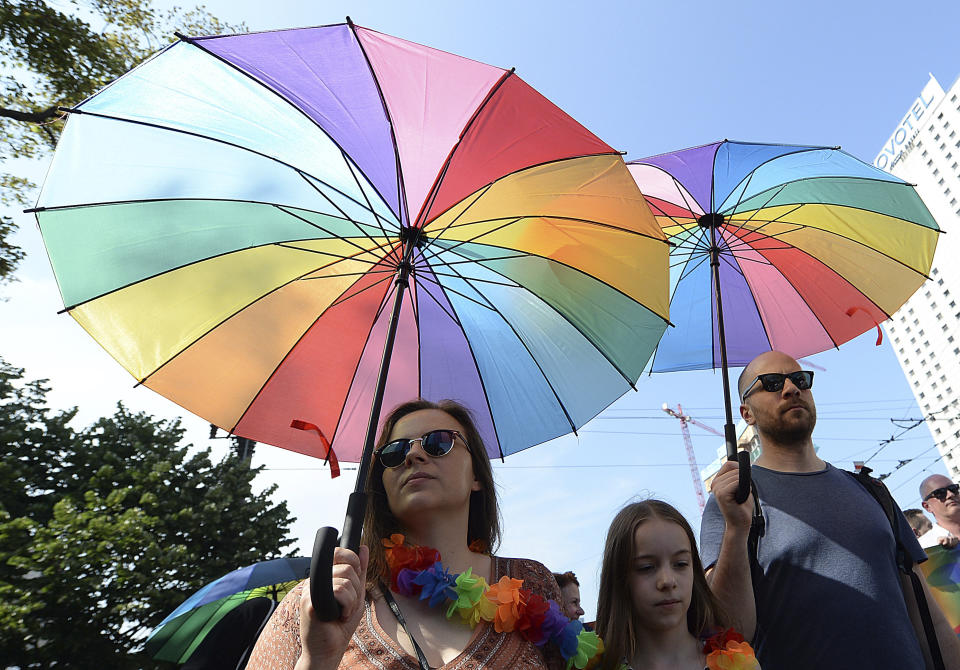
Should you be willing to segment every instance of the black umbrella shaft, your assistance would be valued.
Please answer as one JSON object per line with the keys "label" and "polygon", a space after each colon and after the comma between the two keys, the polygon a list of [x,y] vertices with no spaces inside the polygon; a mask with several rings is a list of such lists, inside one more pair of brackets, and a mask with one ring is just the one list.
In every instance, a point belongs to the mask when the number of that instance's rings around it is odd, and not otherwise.
{"label": "black umbrella shaft", "polygon": [[719,339],[726,422],[724,428],[724,433],[728,460],[736,460],[737,447],[736,445],[735,428],[733,423],[726,348],[720,277],[720,251],[716,237],[716,226],[710,226],[711,245],[710,250],[711,258],[710,263],[712,268],[717,307],[717,322]]}
{"label": "black umbrella shaft", "polygon": [[340,546],[356,551],[359,549],[367,500],[365,488],[369,470],[372,460],[376,436],[385,390],[404,294],[409,284],[409,278],[412,268],[413,253],[416,247],[417,237],[415,232],[404,239],[403,259],[398,268],[395,282],[396,292],[388,326],[388,331],[383,351],[375,393],[370,412],[363,450],[360,459],[354,491],[349,499]]}

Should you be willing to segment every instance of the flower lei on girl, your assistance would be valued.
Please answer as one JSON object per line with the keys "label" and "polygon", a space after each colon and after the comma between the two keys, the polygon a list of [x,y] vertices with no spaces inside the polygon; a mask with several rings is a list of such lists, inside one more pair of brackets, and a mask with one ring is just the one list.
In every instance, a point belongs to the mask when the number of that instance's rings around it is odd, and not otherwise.
{"label": "flower lei on girl", "polygon": [[[731,628],[720,630],[705,639],[703,648],[707,670],[762,670],[751,646],[744,640],[743,636]],[[631,670],[625,662],[618,667],[622,670]]]}
{"label": "flower lei on girl", "polygon": [[598,663],[604,650],[602,640],[594,632],[584,630],[582,622],[568,620],[554,600],[549,601],[527,589],[521,588],[523,581],[505,576],[492,586],[481,576],[474,576],[470,568],[461,574],[452,575],[443,567],[439,552],[432,548],[404,545],[404,535],[394,534],[382,540],[390,573],[391,591],[410,597],[418,596],[432,607],[446,604],[445,616],[449,619],[456,615],[473,628],[481,621],[493,622],[496,632],[516,632],[537,646],[543,646],[549,642],[557,645],[568,670],[573,667],[582,670]]}

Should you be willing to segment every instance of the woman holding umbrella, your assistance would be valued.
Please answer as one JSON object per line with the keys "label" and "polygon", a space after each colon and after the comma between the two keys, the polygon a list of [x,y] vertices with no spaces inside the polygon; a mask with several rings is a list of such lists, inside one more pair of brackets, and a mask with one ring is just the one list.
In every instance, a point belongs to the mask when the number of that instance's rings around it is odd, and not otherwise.
{"label": "woman holding umbrella", "polygon": [[499,541],[499,516],[491,465],[469,411],[455,402],[415,400],[397,407],[384,421],[368,483],[370,498],[360,554],[337,548],[332,583],[343,613],[339,621],[324,623],[315,618],[308,588],[301,584],[286,597],[264,629],[251,657],[248,669],[365,667],[408,668],[447,668],[468,660],[492,668],[533,667],[562,667],[571,656],[579,668],[596,650],[597,637],[582,631],[580,622],[568,622],[555,603],[560,594],[550,571],[533,560],[500,558],[489,552]]}

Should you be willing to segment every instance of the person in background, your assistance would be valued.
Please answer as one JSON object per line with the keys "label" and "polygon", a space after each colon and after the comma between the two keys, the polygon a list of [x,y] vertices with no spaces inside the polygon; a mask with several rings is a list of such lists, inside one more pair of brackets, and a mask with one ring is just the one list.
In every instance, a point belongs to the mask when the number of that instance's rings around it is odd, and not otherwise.
{"label": "person in background", "polygon": [[933,528],[932,522],[927,518],[922,509],[914,508],[902,511],[915,536],[919,538]]}
{"label": "person in background", "polygon": [[922,548],[941,546],[950,549],[957,546],[960,538],[960,487],[945,476],[936,473],[924,479],[920,485],[920,494],[923,508],[932,514],[936,520],[936,524],[918,538]]}
{"label": "person in background", "polygon": [[561,591],[561,609],[566,616],[572,620],[578,619],[585,614],[581,606],[579,586],[579,582],[573,572],[569,571],[562,573],[552,573]]}

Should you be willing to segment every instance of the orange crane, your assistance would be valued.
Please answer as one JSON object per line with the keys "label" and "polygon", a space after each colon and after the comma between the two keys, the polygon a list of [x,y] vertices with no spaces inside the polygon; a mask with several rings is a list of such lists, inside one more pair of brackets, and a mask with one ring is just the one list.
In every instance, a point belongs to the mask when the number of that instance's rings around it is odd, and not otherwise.
{"label": "orange crane", "polygon": [[688,424],[692,424],[717,436],[724,437],[722,433],[696,420],[684,413],[679,403],[675,411],[666,403],[662,403],[662,410],[671,416],[681,421],[681,431],[685,445],[691,474],[701,514],[705,506],[705,496],[702,482],[697,465],[689,430]]}

